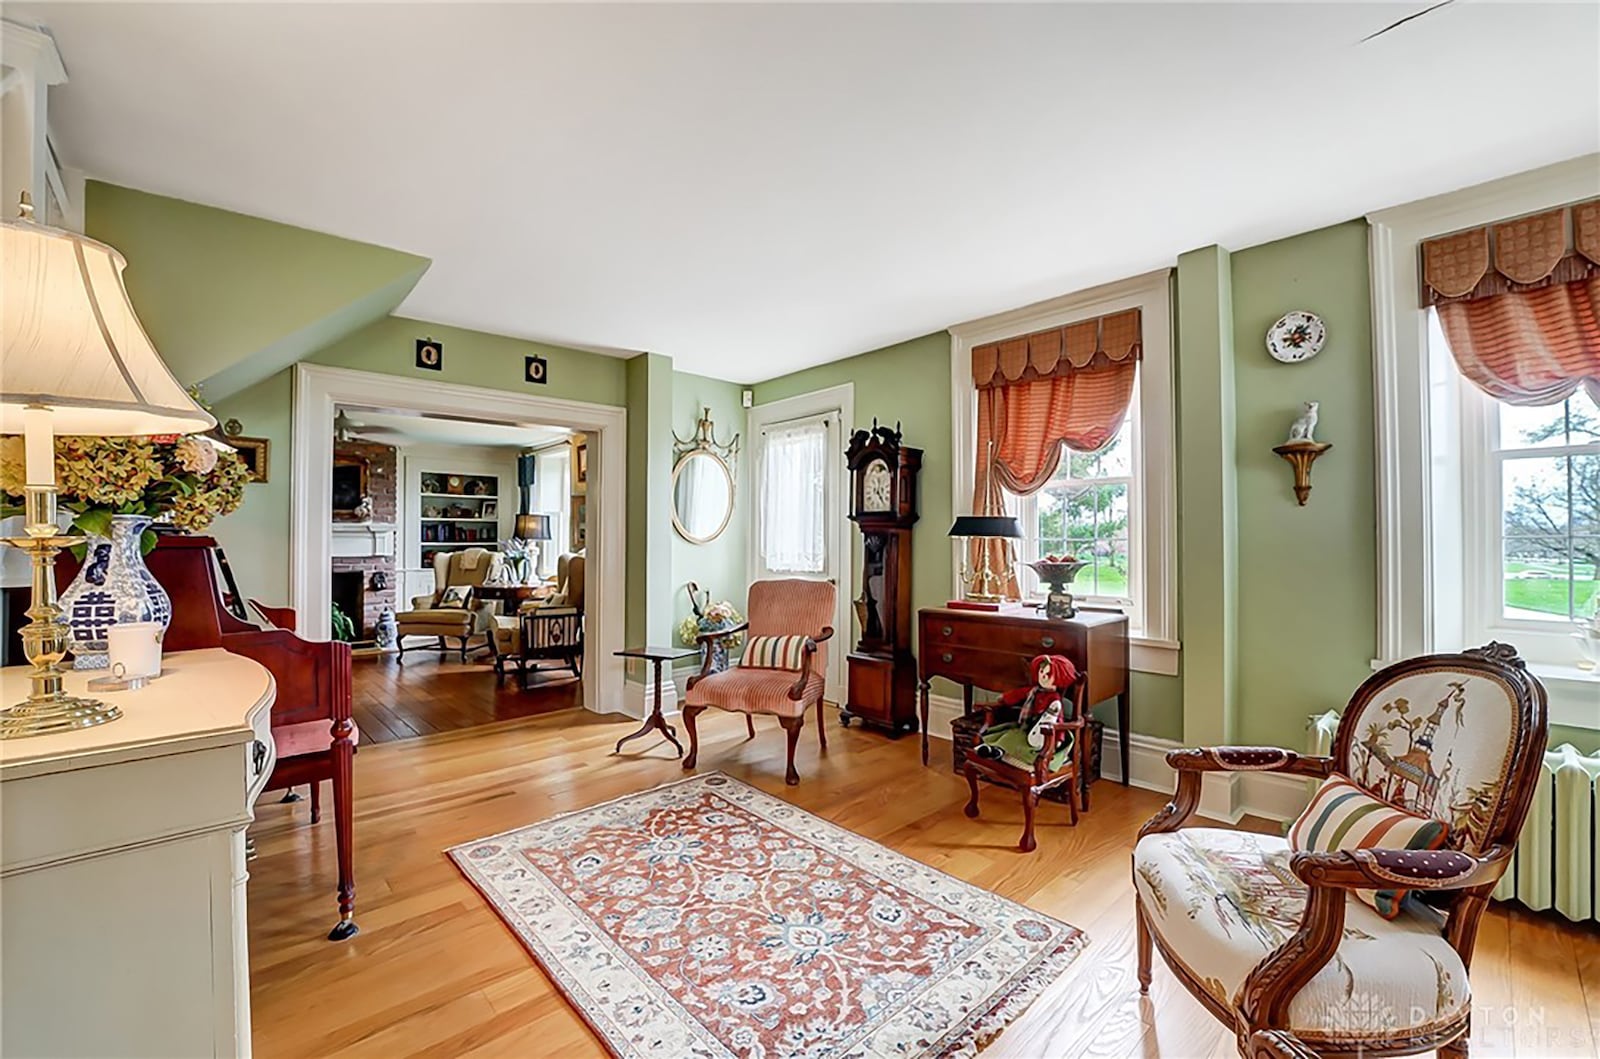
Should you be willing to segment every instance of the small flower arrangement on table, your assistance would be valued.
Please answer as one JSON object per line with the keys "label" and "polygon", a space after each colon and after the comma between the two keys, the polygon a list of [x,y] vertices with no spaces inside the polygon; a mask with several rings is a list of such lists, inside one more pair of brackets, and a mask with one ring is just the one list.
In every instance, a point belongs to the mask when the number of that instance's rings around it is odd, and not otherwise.
{"label": "small flower arrangement on table", "polygon": [[707,649],[711,651],[711,670],[718,673],[728,667],[729,650],[741,647],[744,637],[743,633],[721,638],[707,645],[698,645],[698,636],[703,633],[720,631],[742,624],[744,617],[731,602],[725,600],[712,603],[709,590],[702,591],[696,583],[690,581],[686,586],[692,613],[682,619],[677,630],[680,642],[686,646],[701,646],[703,665]]}

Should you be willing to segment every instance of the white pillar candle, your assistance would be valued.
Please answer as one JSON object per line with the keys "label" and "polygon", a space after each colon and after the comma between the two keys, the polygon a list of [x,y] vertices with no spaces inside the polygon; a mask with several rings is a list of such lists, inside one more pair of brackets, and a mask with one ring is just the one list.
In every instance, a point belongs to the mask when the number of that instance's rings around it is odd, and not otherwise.
{"label": "white pillar candle", "polygon": [[33,405],[24,406],[22,414],[24,437],[26,484],[37,486],[53,486],[55,482],[53,447],[52,412],[48,407]]}
{"label": "white pillar candle", "polygon": [[161,664],[163,627],[157,622],[138,622],[113,625],[107,630],[109,667],[113,676],[123,679],[141,676],[159,676]]}

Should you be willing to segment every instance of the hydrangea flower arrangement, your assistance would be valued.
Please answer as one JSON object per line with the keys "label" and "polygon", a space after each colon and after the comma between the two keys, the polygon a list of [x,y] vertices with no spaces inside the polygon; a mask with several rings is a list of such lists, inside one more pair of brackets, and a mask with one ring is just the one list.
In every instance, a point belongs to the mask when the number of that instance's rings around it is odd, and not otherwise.
{"label": "hydrangea flower arrangement", "polygon": [[[699,634],[728,628],[743,623],[744,617],[732,603],[726,600],[712,603],[709,590],[701,591],[696,583],[690,582],[685,586],[693,612],[680,621],[677,631],[680,642],[686,646],[697,646]],[[711,646],[713,650],[713,669],[725,669],[728,652],[742,646],[744,634],[740,633],[714,642]]]}
{"label": "hydrangea flower arrangement", "polygon": [[[73,525],[88,535],[108,536],[113,515],[142,515],[194,533],[207,529],[216,518],[234,511],[241,502],[249,471],[235,452],[220,449],[204,439],[183,434],[123,437],[63,436],[55,438],[55,466],[59,506],[75,515]],[[0,516],[21,513],[25,471],[24,446],[20,436],[0,437]],[[155,534],[147,532],[142,543],[145,553],[155,546]]]}

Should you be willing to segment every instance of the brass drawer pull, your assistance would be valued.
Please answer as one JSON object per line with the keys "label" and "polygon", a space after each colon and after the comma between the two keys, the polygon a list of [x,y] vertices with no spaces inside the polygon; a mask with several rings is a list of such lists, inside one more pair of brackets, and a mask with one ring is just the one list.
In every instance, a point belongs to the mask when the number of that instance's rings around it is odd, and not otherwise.
{"label": "brass drawer pull", "polygon": [[949,638],[953,633],[953,628],[949,625],[942,626],[942,635]]}
{"label": "brass drawer pull", "polygon": [[1040,642],[1042,647],[1048,649],[1055,646],[1055,641],[1053,637],[1049,636],[1042,637]]}
{"label": "brass drawer pull", "polygon": [[941,655],[941,661],[947,664],[953,662],[953,654],[946,652]]}

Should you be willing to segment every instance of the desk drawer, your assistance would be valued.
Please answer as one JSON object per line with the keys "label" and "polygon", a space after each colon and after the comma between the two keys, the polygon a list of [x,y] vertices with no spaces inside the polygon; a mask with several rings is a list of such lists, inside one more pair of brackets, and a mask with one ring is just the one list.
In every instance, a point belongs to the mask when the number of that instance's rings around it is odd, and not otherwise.
{"label": "desk drawer", "polygon": [[992,691],[1003,691],[1026,685],[1030,682],[1027,666],[1028,656],[1009,652],[935,643],[925,645],[920,652],[922,677],[942,676]]}
{"label": "desk drawer", "polygon": [[923,618],[921,643],[924,649],[942,650],[946,645],[1008,652],[1014,654],[1054,653],[1081,656],[1084,638],[1083,630],[1044,626],[1042,622],[1029,620],[1007,621],[1002,618],[986,617],[980,620],[964,620],[960,618],[929,616]]}

